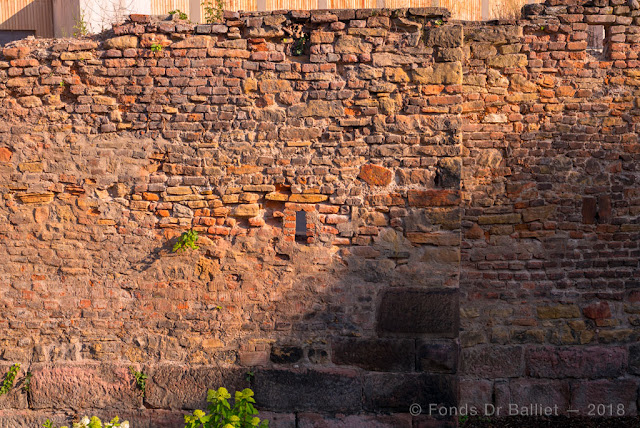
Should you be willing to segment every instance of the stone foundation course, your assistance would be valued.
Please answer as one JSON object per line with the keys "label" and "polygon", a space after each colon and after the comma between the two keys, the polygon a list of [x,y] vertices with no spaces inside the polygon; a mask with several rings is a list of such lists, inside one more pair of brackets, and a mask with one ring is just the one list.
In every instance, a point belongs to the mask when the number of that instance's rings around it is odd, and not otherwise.
{"label": "stone foundation course", "polygon": [[[134,427],[182,427],[184,414],[206,406],[206,389],[254,389],[261,416],[275,427],[455,427],[459,418],[428,415],[429,404],[450,407],[540,403],[587,414],[592,404],[624,408],[624,416],[636,416],[640,367],[637,326],[640,322],[640,144],[638,140],[639,12],[621,0],[526,5],[523,20],[481,23],[450,22],[448,10],[435,8],[226,13],[220,23],[198,25],[172,17],[133,16],[99,36],[80,39],[27,39],[0,50],[0,374],[21,363],[15,386],[0,398],[0,427],[39,427],[48,418],[60,425],[85,414],[128,419]],[[196,249],[173,250],[182,233],[197,231]],[[602,26],[604,50],[591,47],[589,36]],[[130,367],[148,376],[144,393],[135,384]]]}

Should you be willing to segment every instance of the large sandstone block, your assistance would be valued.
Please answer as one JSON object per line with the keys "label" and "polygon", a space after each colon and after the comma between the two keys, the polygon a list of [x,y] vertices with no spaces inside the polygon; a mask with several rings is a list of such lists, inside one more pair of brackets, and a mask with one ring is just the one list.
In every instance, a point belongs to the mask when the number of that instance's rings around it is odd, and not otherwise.
{"label": "large sandstone block", "polygon": [[[634,378],[630,379],[606,379],[590,381],[578,381],[571,384],[571,408],[580,410],[580,414],[587,414],[590,410],[593,416],[603,416],[608,417],[623,416],[636,416],[638,412],[637,409],[637,394],[639,383],[637,379]],[[602,414],[598,413],[601,410]]]}
{"label": "large sandstone block", "polygon": [[298,428],[412,428],[412,417],[408,414],[376,415],[326,415],[310,413],[302,413],[298,415]]}
{"label": "large sandstone block", "polygon": [[457,343],[453,341],[442,341],[418,340],[416,344],[416,370],[431,373],[448,373],[455,374],[457,370],[459,354],[459,347]]}
{"label": "large sandstone block", "polygon": [[362,388],[361,381],[354,370],[292,370],[258,369],[255,373],[252,385],[258,406],[277,412],[310,411],[350,413],[357,413],[361,408],[361,394]]}
{"label": "large sandstone block", "polygon": [[360,367],[367,370],[378,371],[411,371],[414,369],[415,351],[415,344],[413,340],[405,339],[377,339],[344,338],[335,340],[332,344],[332,360],[334,364],[343,365],[351,365]]}
{"label": "large sandstone block", "polygon": [[431,47],[436,47],[453,48],[462,46],[463,42],[463,27],[460,25],[455,25],[451,26],[431,27],[425,29],[424,40],[425,45]]}
{"label": "large sandstone block", "polygon": [[438,290],[400,287],[386,290],[380,300],[377,318],[377,328],[379,333],[386,336],[395,335],[408,335],[417,336],[426,335],[440,337],[456,337],[458,333],[459,312],[458,305],[458,289],[442,289]]}
{"label": "large sandstone block", "polygon": [[142,403],[141,395],[133,383],[127,366],[101,363],[76,363],[54,365],[38,364],[31,367],[32,377],[30,389],[31,409],[73,409],[77,410],[89,408],[106,409],[132,409],[140,407]]}
{"label": "large sandstone block", "polygon": [[460,62],[448,62],[444,63],[437,63],[430,67],[420,68],[413,69],[413,81],[418,84],[431,84],[436,85],[440,84],[449,85],[462,83],[462,67]]}
{"label": "large sandstone block", "polygon": [[461,373],[468,378],[497,378],[518,377],[524,375],[524,366],[523,355],[524,351],[521,346],[492,346],[490,347],[479,347],[463,349],[461,356]]}
{"label": "large sandstone block", "polygon": [[496,382],[494,387],[495,405],[503,408],[506,413],[509,409],[511,404],[511,410],[522,412],[522,408],[529,407],[533,404],[545,407],[553,407],[557,405],[559,414],[565,414],[566,410],[570,407],[570,397],[571,391],[569,383],[564,381],[556,381],[529,379],[516,379],[506,382]]}
{"label": "large sandstone block", "polygon": [[458,388],[457,379],[454,375],[410,373],[405,374],[369,373],[364,377],[364,390],[365,410],[378,412],[383,411],[391,411],[406,412],[412,404],[416,403],[427,409],[430,403],[449,407],[457,404]]}
{"label": "large sandstone block", "polygon": [[245,378],[246,370],[240,369],[221,369],[217,367],[209,366],[192,367],[180,365],[162,364],[164,365],[151,366],[148,370],[148,378],[145,399],[145,403],[154,408],[173,409],[193,409],[206,407],[206,397],[208,389],[216,389],[223,386],[230,391],[242,390],[250,385]]}
{"label": "large sandstone block", "polygon": [[309,102],[294,105],[289,108],[289,115],[293,117],[340,117],[344,116],[344,109],[341,101],[310,100]]}
{"label": "large sandstone block", "polygon": [[549,346],[526,349],[525,358],[527,375],[534,377],[551,378],[602,378],[617,377],[623,375],[625,371],[628,357],[628,349],[621,347],[605,347],[601,346],[581,347],[553,347]]}

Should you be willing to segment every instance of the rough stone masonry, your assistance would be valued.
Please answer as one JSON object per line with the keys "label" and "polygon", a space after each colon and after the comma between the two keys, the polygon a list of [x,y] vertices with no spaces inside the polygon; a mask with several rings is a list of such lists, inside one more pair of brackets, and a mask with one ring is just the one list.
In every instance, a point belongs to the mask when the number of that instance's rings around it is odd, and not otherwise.
{"label": "rough stone masonry", "polygon": [[[0,60],[0,309],[0,372],[21,362],[17,386],[0,399],[0,427],[33,427],[49,418],[61,424],[77,414],[120,415],[139,427],[180,427],[183,413],[204,407],[207,388],[254,388],[260,409],[275,427],[399,427],[455,426],[456,419],[410,415],[409,405],[543,404],[589,411],[589,404],[623,404],[625,415],[636,415],[640,367],[640,144],[638,140],[640,68],[640,13],[621,0],[528,4],[521,22],[450,23],[444,9],[282,11],[226,15],[214,26],[139,15],[92,39],[28,40],[4,48]],[[170,251],[180,235],[191,228],[199,232],[198,250]],[[144,397],[131,379],[129,365],[149,375]],[[604,29],[603,50],[588,45],[589,25]],[[32,372],[28,392],[23,391],[27,371]]]}

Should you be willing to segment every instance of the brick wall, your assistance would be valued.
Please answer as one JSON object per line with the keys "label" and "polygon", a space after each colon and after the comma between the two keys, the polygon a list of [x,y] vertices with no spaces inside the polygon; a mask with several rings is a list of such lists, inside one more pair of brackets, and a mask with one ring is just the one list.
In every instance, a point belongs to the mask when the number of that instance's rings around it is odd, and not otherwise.
{"label": "brick wall", "polygon": [[[636,13],[625,5],[559,6],[527,5],[527,21],[480,24],[450,22],[444,9],[296,11],[225,15],[224,23],[198,26],[182,21],[160,21],[140,15],[93,40],[30,40],[4,49],[0,65],[0,217],[1,369],[19,361],[33,375],[28,394],[16,389],[0,400],[0,426],[30,426],[53,414],[61,422],[75,413],[119,414],[142,426],[179,426],[185,411],[204,406],[206,389],[223,385],[230,389],[251,386],[274,426],[440,426],[449,422],[408,415],[409,405],[548,401],[550,386],[564,405],[583,405],[604,391],[635,413],[637,383],[638,264],[639,210],[636,84]],[[199,231],[198,250],[170,251],[181,233],[191,228]],[[603,52],[587,50],[588,24],[606,26]],[[136,390],[127,371],[130,364],[150,375],[144,399]]]}
{"label": "brick wall", "polygon": [[[463,138],[464,142],[463,173],[464,202],[461,283],[461,400],[472,402],[558,404],[560,409],[572,408],[587,412],[589,404],[625,404],[625,415],[635,415],[638,384],[638,288],[640,284],[640,226],[638,116],[638,12],[620,1],[588,3],[560,2],[526,6],[527,20],[516,25],[465,27],[465,44],[469,49],[464,68]],[[586,39],[593,25],[604,25],[603,51],[590,50]]]}

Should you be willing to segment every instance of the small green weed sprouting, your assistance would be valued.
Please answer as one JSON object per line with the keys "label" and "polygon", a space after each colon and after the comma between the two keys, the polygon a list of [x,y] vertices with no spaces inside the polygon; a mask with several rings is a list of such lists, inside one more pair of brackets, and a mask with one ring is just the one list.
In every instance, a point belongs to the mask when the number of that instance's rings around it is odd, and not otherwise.
{"label": "small green weed sprouting", "polygon": [[16,377],[20,369],[20,365],[21,364],[17,363],[10,367],[8,373],[7,373],[0,389],[0,396],[8,393],[13,386]]}
{"label": "small green weed sprouting", "polygon": [[442,19],[438,19],[434,21],[435,25],[437,26],[441,26],[445,23],[444,22]]}
{"label": "small green weed sprouting", "polygon": [[208,407],[209,415],[201,410],[195,410],[192,415],[185,415],[185,428],[215,428],[228,426],[235,428],[264,428],[268,427],[268,421],[255,417],[258,413],[253,404],[255,404],[254,394],[252,390],[247,388],[242,391],[236,391],[234,403],[232,408],[228,401],[231,396],[226,388],[220,387],[217,391],[209,390],[207,396]]}
{"label": "small green weed sprouting", "polygon": [[466,423],[469,418],[469,416],[467,415],[460,415],[458,418],[459,424],[463,424]]}
{"label": "small green weed sprouting", "polygon": [[[208,24],[212,24],[221,21],[223,16],[224,6],[224,0],[207,0],[203,0],[201,4],[204,8],[205,16],[205,22]],[[213,3],[215,2],[215,6]]]}
{"label": "small green weed sprouting", "polygon": [[184,249],[189,248],[196,250],[200,248],[196,244],[197,239],[199,234],[194,230],[192,229],[186,232],[185,232],[179,237],[177,242],[173,247],[173,252],[177,252]]}
{"label": "small green weed sprouting", "polygon": [[32,374],[30,371],[26,373],[22,389],[23,392],[28,393],[30,390],[30,384],[31,382]]}
{"label": "small green weed sprouting", "polygon": [[188,20],[189,18],[187,14],[178,9],[174,9],[176,10],[168,11],[169,15],[173,15],[177,14],[180,20]]}
{"label": "small green weed sprouting", "polygon": [[545,30],[545,26],[543,25],[541,25],[540,28],[541,31],[544,31]]}
{"label": "small green weed sprouting", "polygon": [[151,51],[155,53],[160,52],[162,52],[163,48],[162,44],[154,43],[151,45]]}
{"label": "small green weed sprouting", "polygon": [[130,365],[129,369],[131,373],[135,380],[135,382],[137,386],[141,391],[142,393],[143,398],[145,394],[146,385],[146,381],[149,377],[141,371],[137,371],[131,366]]}
{"label": "small green weed sprouting", "polygon": [[78,37],[85,36],[89,34],[89,30],[85,19],[85,15],[83,11],[82,11],[79,16],[75,19],[75,23],[73,27],[74,32],[73,33],[73,37]]}
{"label": "small green weed sprouting", "polygon": [[252,371],[247,371],[246,374],[246,379],[248,382],[252,382],[253,378],[255,377],[255,373]]}
{"label": "small green weed sprouting", "polygon": [[46,428],[54,428],[53,423],[48,419],[44,422],[43,427]]}
{"label": "small green weed sprouting", "polygon": [[296,39],[293,46],[292,47],[292,55],[297,56],[302,56],[304,52],[304,48],[307,41],[307,37],[304,33],[300,38]]}
{"label": "small green weed sprouting", "polygon": [[65,86],[65,82],[63,79],[61,82],[60,80],[59,86],[62,88],[66,87]]}

